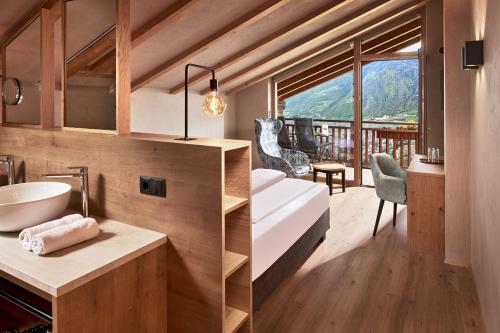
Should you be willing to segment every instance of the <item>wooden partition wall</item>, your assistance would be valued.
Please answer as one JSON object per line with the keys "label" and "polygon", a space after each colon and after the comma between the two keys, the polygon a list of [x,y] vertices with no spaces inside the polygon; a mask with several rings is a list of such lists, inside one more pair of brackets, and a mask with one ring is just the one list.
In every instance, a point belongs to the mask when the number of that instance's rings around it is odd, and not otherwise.
{"label": "wooden partition wall", "polygon": [[[50,172],[66,172],[68,166],[83,165],[89,166],[90,200],[90,213],[154,230],[167,234],[168,328],[170,332],[251,332],[251,236],[250,183],[251,147],[249,142],[228,140],[202,139],[186,142],[164,136],[135,134],[119,136],[111,134],[23,128],[0,125],[0,154],[13,154],[16,165],[16,182],[42,181],[41,175]],[[166,179],[166,198],[140,194],[140,176],[152,176]],[[70,206],[74,209],[80,209],[79,180],[68,179],[73,188]]]}

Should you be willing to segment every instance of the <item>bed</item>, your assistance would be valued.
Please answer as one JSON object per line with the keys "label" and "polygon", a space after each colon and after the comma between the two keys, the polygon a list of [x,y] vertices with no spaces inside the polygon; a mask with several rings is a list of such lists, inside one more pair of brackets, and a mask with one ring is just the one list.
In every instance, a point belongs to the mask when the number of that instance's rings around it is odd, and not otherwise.
{"label": "bed", "polygon": [[329,194],[327,186],[300,179],[285,178],[285,174],[279,171],[264,169],[257,169],[252,172],[252,255],[253,305],[254,311],[258,309],[263,302],[281,282],[297,270],[310,254],[318,242],[324,240],[325,235],[330,226]]}

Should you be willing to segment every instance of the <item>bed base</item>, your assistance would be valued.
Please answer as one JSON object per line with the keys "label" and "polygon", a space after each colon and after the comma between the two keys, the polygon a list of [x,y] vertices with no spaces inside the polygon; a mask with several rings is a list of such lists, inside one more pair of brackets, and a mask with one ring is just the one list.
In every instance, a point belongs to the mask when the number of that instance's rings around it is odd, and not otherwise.
{"label": "bed base", "polygon": [[287,278],[299,269],[310,255],[318,242],[324,241],[326,237],[326,233],[330,227],[330,209],[328,208],[321,216],[281,257],[260,276],[254,281],[252,286],[253,290],[253,312],[257,311],[268,296]]}

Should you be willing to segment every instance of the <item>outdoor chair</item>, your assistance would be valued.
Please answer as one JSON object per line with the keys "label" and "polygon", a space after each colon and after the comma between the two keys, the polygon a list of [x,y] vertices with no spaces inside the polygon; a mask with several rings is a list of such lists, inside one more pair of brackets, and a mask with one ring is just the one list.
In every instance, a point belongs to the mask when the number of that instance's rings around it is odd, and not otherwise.
{"label": "outdoor chair", "polygon": [[317,162],[321,162],[323,158],[327,148],[331,143],[327,142],[321,143],[317,143],[314,131],[313,122],[313,118],[296,118],[294,119],[296,138],[297,136],[297,149],[305,153],[313,158]]}
{"label": "outdoor chair", "polygon": [[277,118],[280,122],[281,120],[282,126],[280,131],[278,134],[278,143],[280,147],[288,149],[292,149],[293,145],[290,139],[289,133],[286,124],[285,117],[281,116],[278,116]]}

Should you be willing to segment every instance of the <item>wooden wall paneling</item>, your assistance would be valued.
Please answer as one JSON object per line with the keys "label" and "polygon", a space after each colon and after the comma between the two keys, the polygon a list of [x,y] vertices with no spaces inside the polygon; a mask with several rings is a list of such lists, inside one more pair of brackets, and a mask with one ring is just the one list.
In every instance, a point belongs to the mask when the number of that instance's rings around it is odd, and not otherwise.
{"label": "wooden wall paneling", "polygon": [[117,0],[117,16],[116,39],[116,126],[116,130],[118,134],[128,134],[131,132],[130,127],[130,118],[131,80],[131,38],[130,15],[130,0]]}
{"label": "wooden wall paneling", "polygon": [[[73,332],[100,332],[104,330],[108,332],[167,332],[167,304],[166,245],[163,245],[127,263],[82,286],[59,297],[53,297],[52,303],[53,321],[53,328],[55,333]],[[164,312],[156,310],[164,308]],[[96,316],[97,313],[105,315]]]}
{"label": "wooden wall paneling", "polygon": [[42,128],[53,128],[55,125],[55,107],[54,92],[56,87],[55,82],[56,75],[55,71],[54,48],[54,16],[51,9],[42,8],[40,13],[41,21],[41,82],[40,105],[40,124]]}
{"label": "wooden wall paneling", "polygon": [[[87,165],[89,169],[90,197],[90,213],[168,234],[168,325],[171,332],[211,331],[218,332],[222,331],[223,301],[223,216],[222,201],[223,193],[222,148],[211,141],[205,145],[202,139],[187,143],[168,139],[147,140],[138,135],[121,136],[99,133],[19,128],[6,126],[0,128],[0,153],[10,153],[14,155],[18,181],[40,181],[42,173],[67,171],[66,167],[73,165]],[[148,196],[139,193],[139,179],[140,175],[165,178],[167,186],[167,198]],[[74,187],[70,207],[76,210],[80,209],[79,183],[76,179],[63,180]]]}

